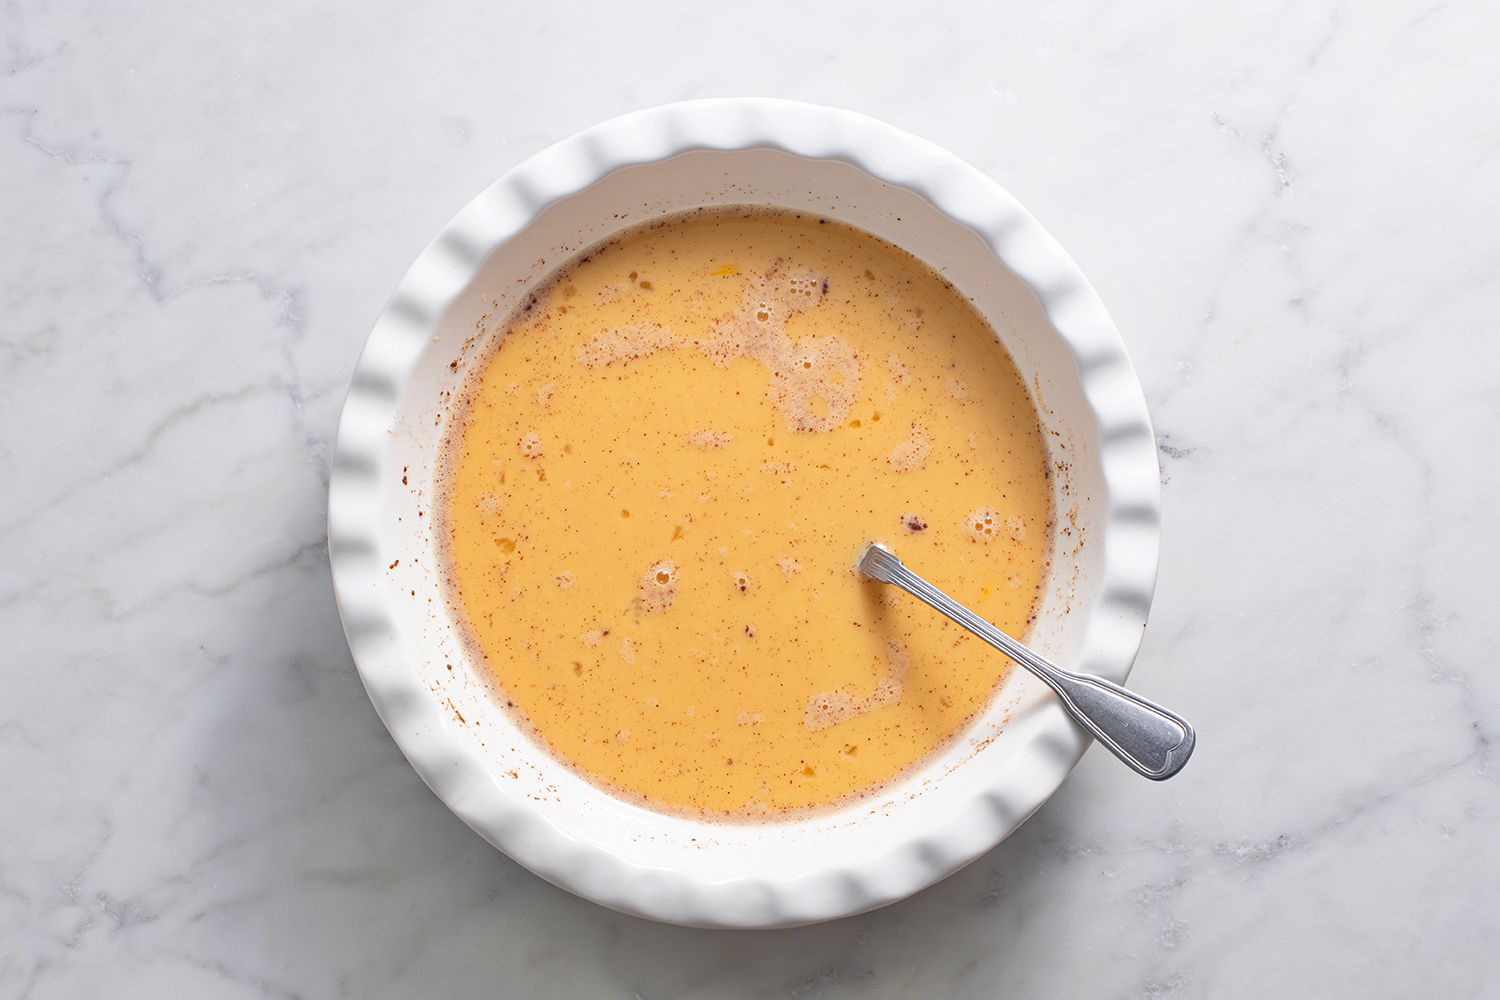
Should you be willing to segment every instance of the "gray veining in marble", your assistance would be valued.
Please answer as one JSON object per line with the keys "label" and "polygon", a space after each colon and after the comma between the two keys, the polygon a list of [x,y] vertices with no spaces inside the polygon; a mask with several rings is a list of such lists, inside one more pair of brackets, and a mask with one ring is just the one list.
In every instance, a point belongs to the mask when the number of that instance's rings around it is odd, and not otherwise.
{"label": "gray veining in marble", "polygon": [[[1494,996],[1500,982],[1499,587],[1497,534],[1500,274],[1500,8],[1486,3],[932,4],[900,13],[857,3],[742,6],[403,4],[0,5],[0,792],[0,995],[24,997],[895,997]],[[1159,599],[1133,684],[1195,720],[1201,748],[1184,774],[1161,787],[1134,778],[1098,749],[1018,835],[949,881],[885,911],[801,931],[740,934],[671,929],[602,911],[538,881],[490,849],[429,794],[390,741],[362,691],[339,630],[322,543],[330,436],[353,360],[385,296],[420,247],[473,192],[546,142],[615,113],[664,101],[718,94],[774,94],[857,108],[934,139],[1000,179],[1060,238],[1090,275],[1129,341],[1161,434],[1166,522]]]}

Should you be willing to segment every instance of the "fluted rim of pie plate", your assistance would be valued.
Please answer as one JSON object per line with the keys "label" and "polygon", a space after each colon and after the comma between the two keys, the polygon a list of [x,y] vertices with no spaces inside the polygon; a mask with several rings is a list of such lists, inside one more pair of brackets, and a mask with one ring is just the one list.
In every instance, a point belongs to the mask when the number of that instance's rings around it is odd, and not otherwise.
{"label": "fluted rim of pie plate", "polygon": [[[337,602],[355,662],[373,704],[408,760],[438,796],[481,835],[524,867],[572,892],[623,912],[668,922],[716,927],[769,927],[811,923],[870,910],[914,893],[955,871],[1001,842],[1056,791],[1089,744],[1054,701],[1022,754],[1027,766],[996,775],[948,825],[924,831],[874,857],[848,863],[810,890],[808,879],[767,872],[751,879],[711,880],[679,871],[645,870],[601,847],[573,840],[544,820],[522,798],[503,795],[478,751],[441,722],[437,701],[398,647],[397,628],[376,560],[357,555],[377,551],[380,532],[379,486],[368,471],[380,468],[382,444],[397,415],[399,389],[419,363],[420,347],[478,265],[455,262],[455,245],[480,262],[530,223],[540,211],[618,170],[697,150],[777,149],[798,156],[847,162],[886,183],[914,192],[981,237],[1001,262],[1028,285],[1078,364],[1082,394],[1098,425],[1104,539],[1097,596],[1089,605],[1080,648],[1089,651],[1089,668],[1123,682],[1137,654],[1156,581],[1161,498],[1155,441],[1144,396],[1120,336],[1097,294],[1065,251],[1015,199],[992,179],[937,145],[855,112],[783,100],[713,99],[667,105],[624,115],[579,132],[517,165],[456,215],[414,262],[389,300],[360,357],[342,412],[330,479],[328,526],[330,560]],[[424,338],[395,333],[385,318],[428,317]],[[496,226],[495,204],[508,206],[505,223]]]}

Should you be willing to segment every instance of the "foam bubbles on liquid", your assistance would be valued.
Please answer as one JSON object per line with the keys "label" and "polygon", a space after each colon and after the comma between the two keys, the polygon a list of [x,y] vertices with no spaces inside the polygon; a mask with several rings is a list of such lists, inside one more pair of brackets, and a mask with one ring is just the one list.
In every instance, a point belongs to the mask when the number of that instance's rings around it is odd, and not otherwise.
{"label": "foam bubbles on liquid", "polygon": [[678,591],[678,575],[674,563],[665,560],[650,566],[640,578],[636,602],[639,610],[644,613],[657,613],[669,609],[674,602]]}
{"label": "foam bubbles on liquid", "polygon": [[897,386],[907,386],[911,380],[909,369],[899,355],[893,353],[887,357],[887,364],[892,383]]}
{"label": "foam bubbles on liquid", "polygon": [[964,530],[970,539],[977,542],[989,542],[995,539],[1001,523],[1001,514],[993,508],[979,508],[968,515],[964,522]]}
{"label": "foam bubbles on liquid", "polygon": [[718,367],[727,367],[739,357],[759,361],[770,373],[768,394],[793,432],[825,432],[844,425],[857,395],[862,366],[853,349],[839,336],[809,337],[793,343],[783,328],[789,320],[817,305],[827,293],[827,280],[810,269],[783,269],[779,264],[750,282],[735,313],[712,324],[705,335],[693,341],[678,337],[660,324],[643,323],[606,330],[579,349],[578,361],[592,369],[632,361],[661,351],[692,345]]}
{"label": "foam bubbles on liquid", "polygon": [[695,342],[698,348],[715,366],[726,367],[742,356],[759,362],[770,371],[767,393],[793,432],[824,432],[843,426],[855,401],[862,369],[854,350],[838,336],[810,337],[794,342],[785,332],[785,323],[820,303],[826,294],[826,279],[810,269],[785,269],[778,264],[748,284],[736,312],[712,325],[705,336]]}
{"label": "foam bubbles on liquid", "polygon": [[640,323],[606,330],[580,348],[578,355],[579,362],[589,369],[601,368],[616,363],[627,363],[678,346],[678,340],[669,329],[658,323]]}
{"label": "foam bubbles on liquid", "polygon": [[898,682],[903,681],[908,671],[910,659],[907,648],[899,640],[892,638],[887,641],[886,658],[890,677]]}
{"label": "foam bubbles on liquid", "polygon": [[964,523],[964,530],[971,540],[982,542],[991,542],[1003,531],[1012,540],[1018,542],[1024,539],[1026,532],[1026,520],[1017,514],[1004,517],[994,508],[981,508],[970,513]]}
{"label": "foam bubbles on liquid", "polygon": [[523,456],[533,459],[543,457],[543,443],[539,433],[532,431],[523,435],[518,443],[519,450]]}
{"label": "foam bubbles on liquid", "polygon": [[804,714],[804,726],[810,731],[817,732],[848,720],[860,713],[855,709],[859,701],[846,692],[839,691],[821,693],[809,699]]}
{"label": "foam bubbles on liquid", "polygon": [[704,429],[695,429],[688,432],[686,439],[689,444],[695,447],[711,450],[721,449],[733,440],[733,435],[727,432]]}
{"label": "foam bubbles on liquid", "polygon": [[913,424],[909,436],[894,447],[889,457],[890,464],[896,472],[909,472],[923,467],[931,453],[933,441],[928,431],[920,425]]}
{"label": "foam bubbles on liquid", "polygon": [[867,696],[859,698],[842,691],[825,692],[810,698],[804,713],[804,724],[807,729],[814,732],[823,730],[884,707],[900,699],[902,688],[900,681],[887,677],[878,681],[873,691]]}
{"label": "foam bubbles on liquid", "polygon": [[895,639],[888,640],[886,652],[886,675],[879,680],[869,695],[857,697],[845,691],[832,691],[816,694],[809,699],[804,712],[804,725],[809,731],[818,732],[899,701],[903,692],[903,682],[909,668],[909,654],[904,645]]}
{"label": "foam bubbles on liquid", "polygon": [[769,389],[773,401],[782,412],[788,428],[796,432],[823,432],[844,426],[855,402],[862,367],[852,348],[839,337],[813,337],[798,342],[791,347],[796,356],[790,364],[783,363],[772,367],[772,377]]}

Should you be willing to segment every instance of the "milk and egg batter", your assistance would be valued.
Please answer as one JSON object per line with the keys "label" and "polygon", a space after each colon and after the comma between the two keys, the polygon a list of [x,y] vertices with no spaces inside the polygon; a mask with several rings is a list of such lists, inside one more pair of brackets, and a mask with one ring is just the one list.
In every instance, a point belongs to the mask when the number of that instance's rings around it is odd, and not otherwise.
{"label": "milk and egg batter", "polygon": [[852,569],[866,542],[883,539],[927,577],[1006,631],[1022,635],[1041,591],[1053,514],[1045,446],[1034,406],[1012,361],[968,300],[910,255],[863,232],[814,217],[765,210],[692,213],[629,232],[569,264],[514,321],[472,378],[449,437],[438,510],[451,600],[503,703],[557,756],[603,787],[656,808],[714,817],[769,817],[835,805],[878,788],[950,741],[986,705],[1009,666],[1005,658],[906,596],[860,580]]}

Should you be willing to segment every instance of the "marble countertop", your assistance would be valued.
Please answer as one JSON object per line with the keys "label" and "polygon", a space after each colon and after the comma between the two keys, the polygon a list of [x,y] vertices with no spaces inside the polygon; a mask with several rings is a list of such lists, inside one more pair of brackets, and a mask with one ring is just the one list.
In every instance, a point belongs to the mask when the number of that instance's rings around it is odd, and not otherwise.
{"label": "marble countertop", "polygon": [[[0,12],[0,652],[0,995],[24,997],[519,997],[1470,996],[1497,989],[1500,928],[1500,693],[1494,433],[1500,401],[1500,111],[1494,4],[966,4],[884,16],[861,2],[746,8],[377,3],[336,12],[311,5],[5,5]],[[998,178],[1061,239],[1099,289],[1131,347],[1161,434],[1166,525],[1158,600],[1132,683],[1196,721],[1200,750],[1183,775],[1161,786],[1137,780],[1096,747],[1050,803],[1005,844],[936,888],[874,914],[793,932],[735,933],[672,929],[607,912],[542,883],[491,849],[431,796],[388,738],[351,665],[332,598],[323,539],[329,442],[349,371],[384,297],[431,234],[489,180],[546,143],[614,113],[676,99],[725,93],[786,96],[864,110],[945,145]]]}

